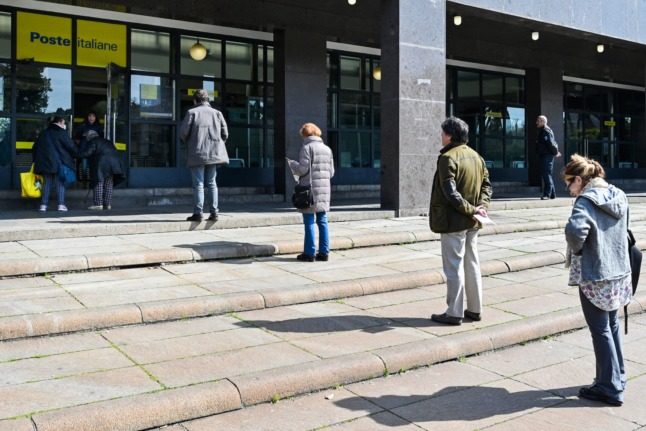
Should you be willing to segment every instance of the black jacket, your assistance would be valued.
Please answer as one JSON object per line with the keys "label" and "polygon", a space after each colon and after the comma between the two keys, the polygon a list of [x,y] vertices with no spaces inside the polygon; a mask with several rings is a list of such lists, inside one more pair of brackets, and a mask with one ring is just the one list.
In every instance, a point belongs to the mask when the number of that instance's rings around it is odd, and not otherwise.
{"label": "black jacket", "polygon": [[553,156],[557,154],[558,148],[557,144],[555,140],[553,131],[547,125],[542,128],[539,128],[536,144],[536,146],[539,156],[548,155]]}
{"label": "black jacket", "polygon": [[67,131],[54,124],[50,124],[39,136],[33,147],[32,155],[34,163],[34,172],[41,175],[48,174],[58,174],[60,162],[73,169],[75,166],[74,159],[77,155],[77,148],[70,138]]}
{"label": "black jacket", "polygon": [[93,186],[112,175],[115,185],[125,179],[125,171],[122,165],[121,158],[118,152],[111,141],[100,137],[96,137],[86,142],[80,147],[79,154],[79,158],[88,158],[90,167],[90,179]]}

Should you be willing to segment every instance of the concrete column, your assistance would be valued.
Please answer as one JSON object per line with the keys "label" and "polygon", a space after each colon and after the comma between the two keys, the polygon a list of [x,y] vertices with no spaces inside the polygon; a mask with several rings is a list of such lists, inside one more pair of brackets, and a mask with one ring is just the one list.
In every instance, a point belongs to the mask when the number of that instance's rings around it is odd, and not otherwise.
{"label": "concrete column", "polygon": [[285,156],[296,160],[302,143],[299,131],[303,123],[310,122],[317,124],[326,136],[327,118],[327,90],[326,41],[325,36],[306,31],[289,29],[275,31],[275,142],[274,155],[276,163],[275,176],[276,193],[284,193],[286,201],[290,200],[295,184],[289,169],[284,161]]}
{"label": "concrete column", "polygon": [[537,129],[535,125],[537,115],[545,115],[548,119],[548,125],[553,131],[560,150],[563,156],[554,160],[554,178],[557,195],[563,195],[565,192],[559,177],[561,171],[564,166],[565,143],[563,113],[564,112],[563,71],[559,68],[549,68],[545,67],[538,69],[528,69],[526,73],[527,106],[528,142],[529,176],[530,185],[541,185],[540,168],[540,161],[537,154],[536,143]]}
{"label": "concrete column", "polygon": [[440,124],[446,114],[445,98],[446,72],[446,9],[445,0],[434,1],[422,0],[382,0],[381,48],[382,52],[381,137],[381,203],[383,208],[394,209],[399,216],[416,215],[428,212],[432,180],[435,170],[437,156],[441,147],[440,134]]}

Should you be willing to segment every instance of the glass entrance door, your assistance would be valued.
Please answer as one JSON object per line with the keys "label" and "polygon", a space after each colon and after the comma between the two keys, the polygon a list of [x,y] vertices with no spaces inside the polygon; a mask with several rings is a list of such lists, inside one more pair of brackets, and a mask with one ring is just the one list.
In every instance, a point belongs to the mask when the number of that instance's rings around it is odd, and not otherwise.
{"label": "glass entrance door", "polygon": [[127,74],[125,69],[113,64],[109,64],[106,69],[107,75],[107,101],[105,113],[105,135],[107,139],[111,140],[122,155],[122,159],[124,167],[129,166],[128,159],[128,140],[129,142],[128,122]]}

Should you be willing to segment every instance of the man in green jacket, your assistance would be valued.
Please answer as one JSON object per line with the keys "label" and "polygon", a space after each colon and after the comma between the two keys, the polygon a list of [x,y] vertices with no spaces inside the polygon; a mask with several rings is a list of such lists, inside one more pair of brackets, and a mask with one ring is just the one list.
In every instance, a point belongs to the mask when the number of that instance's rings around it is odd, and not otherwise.
{"label": "man in green jacket", "polygon": [[[433,182],[429,216],[430,227],[432,231],[441,234],[441,246],[444,272],[447,279],[447,310],[442,314],[432,314],[431,321],[459,326],[464,318],[476,321],[481,320],[482,300],[482,284],[477,246],[478,231],[483,225],[475,217],[488,219],[487,210],[492,194],[492,190],[484,160],[478,153],[466,145],[468,138],[468,126],[462,119],[450,117],[441,124],[442,134],[442,145]],[[466,291],[466,311],[464,305],[464,297]]]}

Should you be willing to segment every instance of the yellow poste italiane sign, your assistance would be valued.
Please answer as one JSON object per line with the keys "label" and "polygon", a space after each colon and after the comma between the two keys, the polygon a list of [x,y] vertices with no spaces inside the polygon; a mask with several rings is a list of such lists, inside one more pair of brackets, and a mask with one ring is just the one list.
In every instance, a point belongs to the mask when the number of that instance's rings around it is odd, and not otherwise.
{"label": "yellow poste italiane sign", "polygon": [[33,59],[35,61],[63,64],[71,64],[72,54],[72,20],[68,18],[22,12],[17,12],[17,60]]}
{"label": "yellow poste italiane sign", "polygon": [[111,63],[124,67],[126,66],[126,49],[127,33],[125,25],[97,22],[82,20],[77,20],[77,41],[76,45],[77,53],[77,65],[97,67],[104,67]]}
{"label": "yellow poste italiane sign", "polygon": [[18,60],[33,59],[33,61],[72,65],[72,50],[76,47],[76,64],[82,66],[103,67],[111,63],[126,67],[127,40],[127,30],[125,25],[107,23],[82,20],[76,20],[76,42],[72,41],[72,20],[69,18],[23,12],[17,12],[17,56]]}

